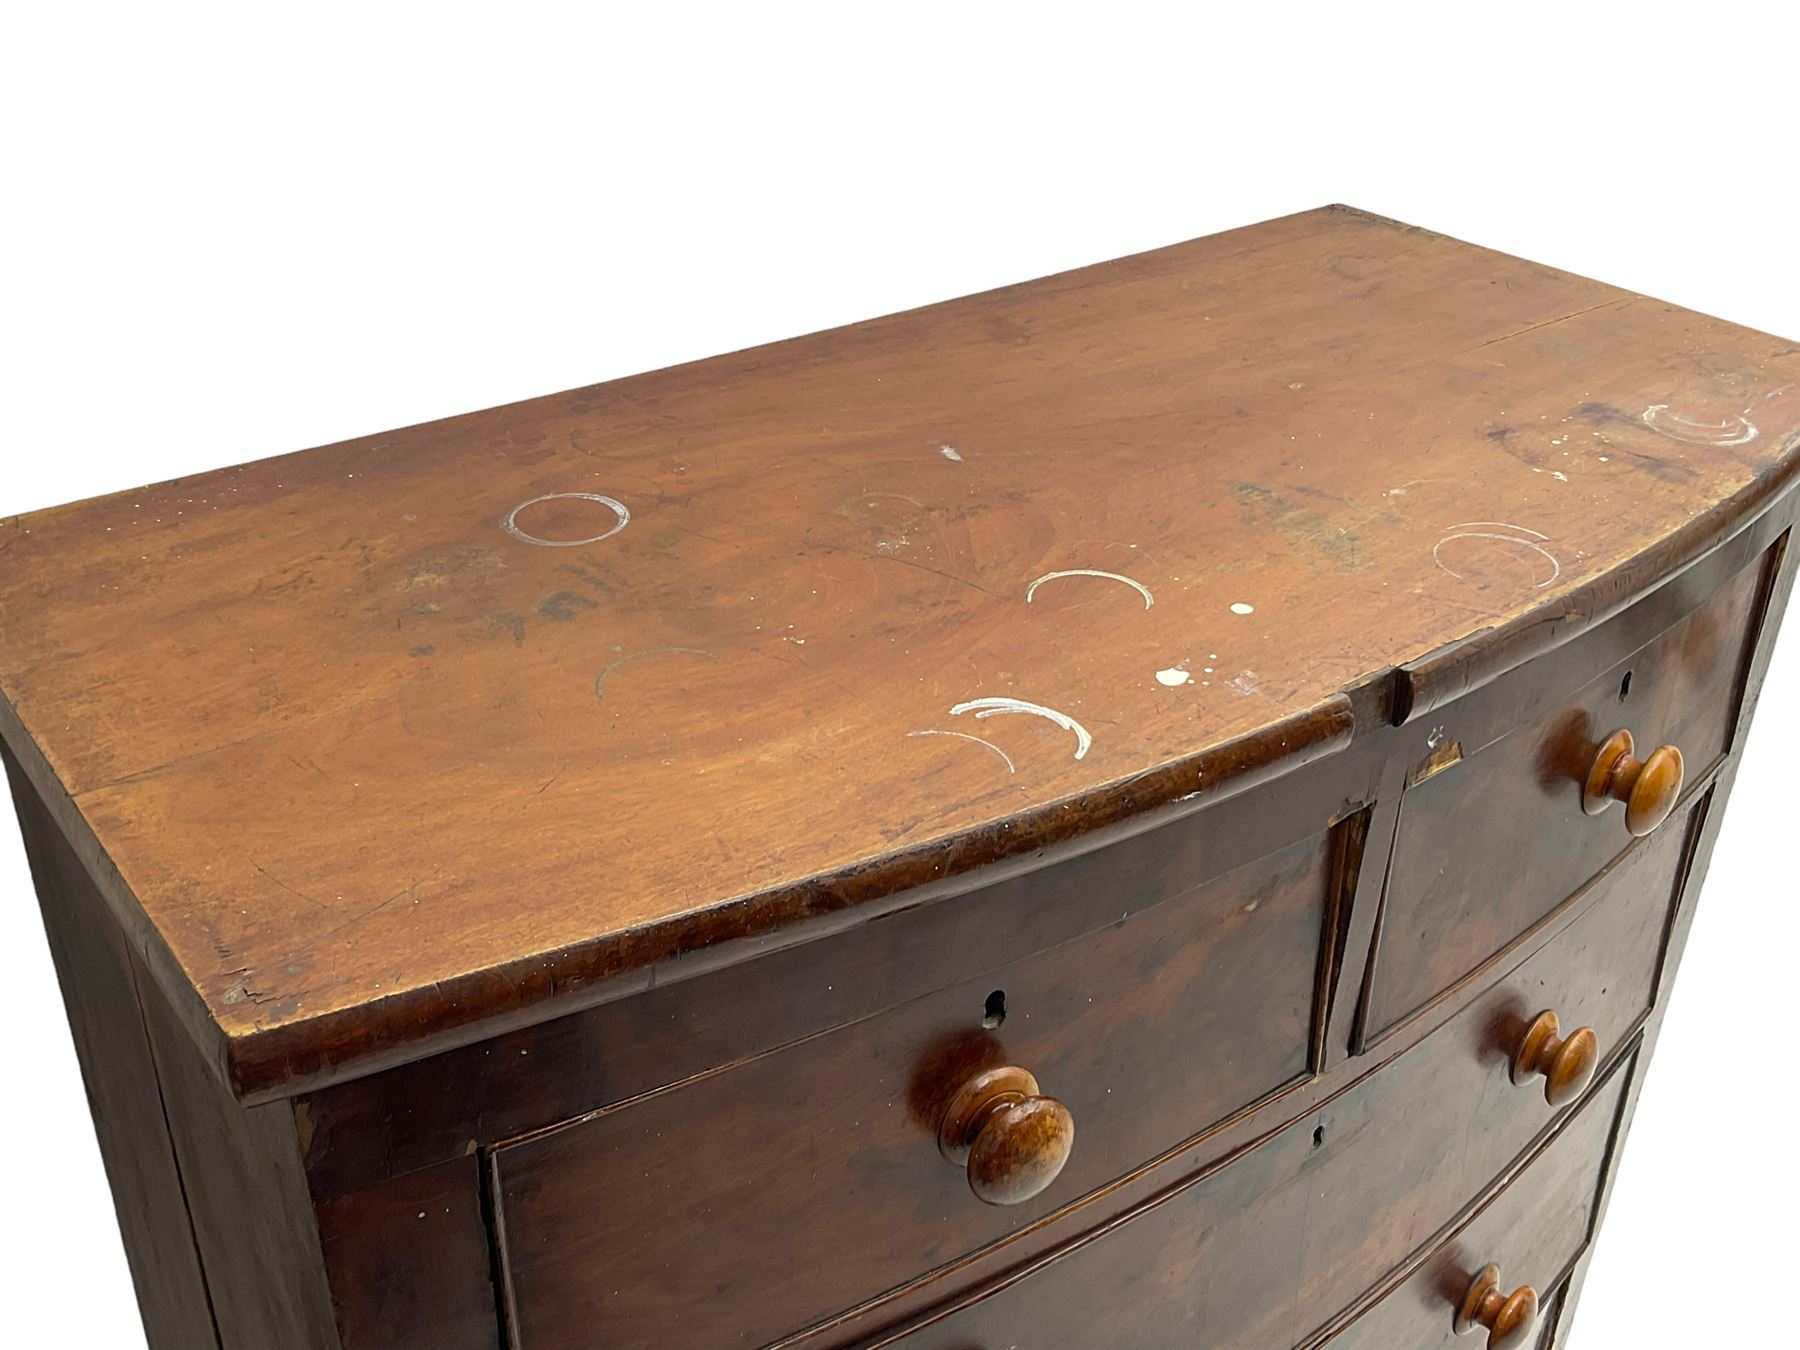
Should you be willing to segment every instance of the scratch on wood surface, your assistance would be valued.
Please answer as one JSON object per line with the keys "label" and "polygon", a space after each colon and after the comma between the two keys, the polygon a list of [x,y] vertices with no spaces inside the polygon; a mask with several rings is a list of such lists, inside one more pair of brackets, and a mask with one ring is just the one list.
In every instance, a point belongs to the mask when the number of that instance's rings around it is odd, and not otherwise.
{"label": "scratch on wood surface", "polygon": [[1016,773],[1016,766],[1008,754],[996,744],[979,737],[957,731],[933,728],[929,729],[909,731],[907,737],[938,736],[951,737],[979,745],[999,757],[1011,773]]}
{"label": "scratch on wood surface", "polygon": [[972,588],[991,598],[999,598],[985,587],[972,580],[898,554],[860,551],[857,555],[872,560],[889,561],[902,564]]}
{"label": "scratch on wood surface", "polygon": [[282,890],[313,905],[322,912],[328,913],[332,912],[329,906],[278,878],[253,858],[249,859],[254,870]]}
{"label": "scratch on wood surface", "polygon": [[71,799],[80,799],[99,792],[140,781],[205,756],[243,747],[273,736],[291,732],[298,728],[348,714],[399,698],[403,690],[393,690],[386,693],[361,699],[302,718],[266,727],[251,734],[177,756],[156,765],[126,774],[71,792]]}
{"label": "scratch on wood surface", "polygon": [[687,654],[699,656],[715,662],[721,662],[724,658],[710,651],[690,647],[673,646],[649,649],[624,655],[605,666],[596,677],[595,698],[604,698],[604,687],[607,676],[622,665],[650,656],[670,654]]}
{"label": "scratch on wood surface", "polygon": [[1554,326],[1604,309],[1628,305],[1637,302],[1641,297],[1630,295],[1615,298],[1550,319],[1535,323],[1477,344],[1456,354],[1465,355],[1546,328]]}

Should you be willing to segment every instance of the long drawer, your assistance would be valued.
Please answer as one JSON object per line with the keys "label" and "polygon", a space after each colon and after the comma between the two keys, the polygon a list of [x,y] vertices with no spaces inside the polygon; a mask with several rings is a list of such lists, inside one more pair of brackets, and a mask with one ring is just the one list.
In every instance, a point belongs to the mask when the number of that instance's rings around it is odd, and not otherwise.
{"label": "long drawer", "polygon": [[[520,1350],[761,1345],[838,1313],[1023,1229],[1308,1075],[1333,849],[1324,831],[1095,932],[1009,963],[1001,951],[986,974],[802,1042],[497,1147],[493,1156],[508,1315]],[[937,1137],[952,1103],[967,1085],[1008,1067],[1036,1075],[1035,1096],[1062,1100],[1074,1123],[1073,1149],[1060,1176],[1034,1197],[1003,1193],[1015,1173],[1036,1184],[1005,1148],[1036,1149],[1029,1122],[981,1132],[1002,1144],[951,1166]],[[1144,879],[1114,874],[1119,913]]]}
{"label": "long drawer", "polygon": [[[1508,1186],[1439,1245],[1401,1283],[1343,1331],[1322,1342],[1332,1350],[1435,1350],[1440,1347],[1527,1346],[1547,1343],[1554,1324],[1556,1287],[1566,1276],[1590,1238],[1604,1165],[1632,1068],[1625,1063],[1598,1095]],[[1491,1289],[1494,1297],[1482,1298],[1482,1289]]]}
{"label": "long drawer", "polygon": [[[954,1306],[905,1336],[906,1350],[962,1350],[977,1345],[1108,1346],[1123,1350],[1198,1344],[1213,1350],[1269,1350],[1315,1340],[1436,1237],[1557,1124],[1587,1080],[1578,1063],[1551,1105],[1551,1076],[1514,1071],[1515,1059],[1539,1013],[1558,1013],[1556,1045],[1587,1044],[1586,1073],[1605,1060],[1614,1062],[1649,1011],[1686,862],[1691,809],[1630,852],[1576,901],[1578,915],[1550,941],[1424,1041],[1274,1137],[1217,1167],[1174,1182],[1144,1207]],[[1619,1088],[1615,1080],[1583,1115],[1610,1118]]]}

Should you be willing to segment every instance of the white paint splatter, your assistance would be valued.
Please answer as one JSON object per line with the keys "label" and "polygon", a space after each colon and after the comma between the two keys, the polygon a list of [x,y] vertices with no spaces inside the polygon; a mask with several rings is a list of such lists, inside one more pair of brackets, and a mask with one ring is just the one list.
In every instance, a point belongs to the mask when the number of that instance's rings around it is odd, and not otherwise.
{"label": "white paint splatter", "polygon": [[1242,616],[1246,616],[1254,613],[1254,606],[1245,602],[1234,602],[1229,606],[1231,613]]}
{"label": "white paint splatter", "polygon": [[1687,443],[1725,447],[1747,444],[1759,435],[1758,427],[1742,414],[1716,424],[1702,423],[1672,412],[1665,403],[1648,407],[1642,415],[1642,421],[1652,429],[1670,438]]}
{"label": "white paint splatter", "polygon": [[[616,499],[601,494],[578,492],[562,492],[542,495],[528,500],[512,508],[500,522],[501,528],[510,535],[529,544],[545,547],[576,547],[600,542],[617,534],[629,524],[631,517],[628,508]],[[608,530],[590,537],[570,540],[548,540],[531,534],[518,527],[517,516],[526,509],[543,502],[568,499],[594,501],[614,512],[616,521]]]}
{"label": "white paint splatter", "polygon": [[913,730],[906,733],[909,737],[932,736],[942,736],[955,738],[981,746],[998,756],[1006,765],[1010,773],[1016,773],[1016,768],[1013,762],[1003,749],[983,738],[952,730],[938,729]]}
{"label": "white paint splatter", "polygon": [[1037,578],[1029,583],[1026,594],[1026,603],[1031,603],[1036,590],[1046,582],[1070,577],[1085,576],[1114,580],[1135,589],[1143,598],[1145,610],[1151,608],[1154,602],[1152,594],[1148,588],[1133,579],[1113,572],[1091,569],[1072,569],[1051,572]]}
{"label": "white paint splatter", "polygon": [[1090,733],[1076,720],[1061,712],[1041,705],[1009,697],[984,697],[955,705],[948,712],[953,716],[973,712],[979,720],[998,715],[1025,714],[1042,717],[1071,732],[1076,738],[1076,749],[1073,757],[1078,760],[1084,758],[1093,743]]}
{"label": "white paint splatter", "polygon": [[1164,686],[1173,688],[1192,683],[1193,676],[1183,667],[1178,666],[1157,671],[1155,677]]}
{"label": "white paint splatter", "polygon": [[938,449],[944,458],[950,461],[960,463],[964,462],[963,458],[959,452],[951,446],[946,444],[941,444]]}

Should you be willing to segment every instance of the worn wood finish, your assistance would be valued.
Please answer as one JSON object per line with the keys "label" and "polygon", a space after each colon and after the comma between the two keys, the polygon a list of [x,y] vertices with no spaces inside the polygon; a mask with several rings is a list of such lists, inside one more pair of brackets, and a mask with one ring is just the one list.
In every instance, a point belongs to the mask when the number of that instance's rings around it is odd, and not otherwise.
{"label": "worn wood finish", "polygon": [[[1325,831],[1127,921],[899,1009],[495,1151],[509,1298],[521,1345],[541,1350],[560,1346],[761,1343],[831,1315],[1041,1220],[1306,1074],[1331,850]],[[1005,1065],[1023,1065],[1071,1110],[1077,1129],[1066,1167],[1043,1193],[999,1209],[981,1203],[940,1155],[940,1125],[972,1076]]]}
{"label": "worn wood finish", "polygon": [[[1480,753],[1463,756],[1452,724],[1443,728],[1440,747],[1453,751],[1440,763],[1426,759],[1403,797],[1365,1015],[1366,1038],[1375,1040],[1549,912],[1632,841],[1617,812],[1589,815],[1582,794],[1598,745],[1622,717],[1679,746],[1695,768],[1712,765],[1728,748],[1768,565],[1765,557],[1747,567],[1718,594],[1626,661],[1622,673],[1605,672],[1560,704]],[[1521,847],[1531,849],[1532,866],[1518,866]]]}
{"label": "worn wood finish", "polygon": [[593,1345],[1033,1345],[1408,1346],[1526,1337],[1524,1285],[1548,1295],[1534,1344],[1561,1341],[1793,571],[1800,348],[1361,213],[1334,208],[818,337],[0,523],[0,731],[153,1345],[528,1350]]}
{"label": "worn wood finish", "polygon": [[[1219,749],[1405,664],[1451,648],[1463,685],[1517,664],[1522,624],[1541,650],[1563,636],[1548,617],[1593,618],[1623,571],[1646,586],[1773,498],[1794,472],[1800,359],[1787,344],[1628,293],[1352,211],[1328,209],[828,334],[9,521],[0,533],[0,684],[12,736],[29,729],[105,846],[202,1001],[194,1028],[249,1093],[355,1069],[408,1044],[564,1000],[600,982],[1119,818],[1213,781]],[[1040,716],[983,721],[951,709],[998,696],[1052,707],[1093,733],[1092,750]],[[940,734],[975,726],[1011,759]],[[1635,569],[1646,538],[1666,542],[1655,574]]]}

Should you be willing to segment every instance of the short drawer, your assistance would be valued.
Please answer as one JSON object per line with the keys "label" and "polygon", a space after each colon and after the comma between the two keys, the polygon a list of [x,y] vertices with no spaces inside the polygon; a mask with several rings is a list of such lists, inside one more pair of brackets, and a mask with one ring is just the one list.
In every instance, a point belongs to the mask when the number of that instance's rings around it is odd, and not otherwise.
{"label": "short drawer", "polygon": [[1590,1239],[1603,1176],[1632,1067],[1628,1063],[1615,1072],[1600,1094],[1500,1193],[1441,1244],[1405,1280],[1340,1333],[1322,1343],[1331,1350],[1476,1350],[1510,1334],[1520,1347],[1550,1345],[1563,1282]]}
{"label": "short drawer", "polygon": [[[761,1346],[893,1289],[1035,1222],[1308,1074],[1333,850],[1324,831],[1093,933],[996,967],[983,976],[750,1060],[497,1147],[493,1157],[509,1317],[520,1349]],[[964,1171],[940,1154],[938,1129],[959,1088],[1007,1065],[1026,1069],[1072,1113],[1076,1133],[1066,1169],[1039,1195],[1008,1206],[981,1203]],[[1008,1158],[983,1154],[986,1163],[1005,1170]]]}
{"label": "short drawer", "polygon": [[[1548,1103],[1546,1076],[1513,1081],[1512,1060],[1537,1013],[1557,1010],[1565,1043],[1587,1028],[1599,1059],[1616,1063],[1650,1007],[1685,858],[1684,817],[1596,883],[1569,927],[1428,1038],[1280,1134],[1211,1170],[1179,1180],[1110,1230],[1087,1234],[1002,1286],[981,1291],[904,1337],[908,1350],[959,1350],[980,1345],[1101,1346],[1137,1350],[1192,1344],[1215,1350],[1269,1350],[1315,1340],[1431,1243],[1572,1108]],[[1624,1077],[1614,1072],[1598,1102],[1579,1111],[1603,1137]],[[1595,1151],[1580,1141],[1558,1156]]]}
{"label": "short drawer", "polygon": [[[1729,750],[1766,566],[1760,558],[1661,635],[1535,719],[1460,759],[1454,757],[1464,735],[1456,705],[1434,715],[1433,741],[1450,757],[1404,792],[1363,1012],[1360,1045],[1373,1045],[1543,920],[1634,841],[1619,803],[1592,816],[1583,808],[1584,781],[1610,734],[1629,730],[1639,761],[1666,744],[1681,751],[1689,783]],[[1532,679],[1529,666],[1513,679]]]}

